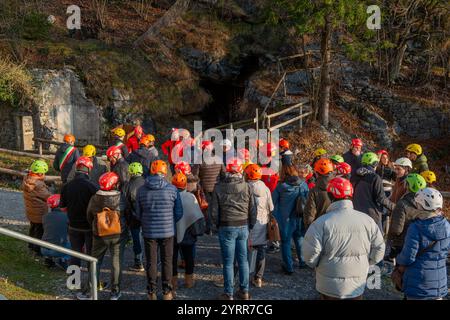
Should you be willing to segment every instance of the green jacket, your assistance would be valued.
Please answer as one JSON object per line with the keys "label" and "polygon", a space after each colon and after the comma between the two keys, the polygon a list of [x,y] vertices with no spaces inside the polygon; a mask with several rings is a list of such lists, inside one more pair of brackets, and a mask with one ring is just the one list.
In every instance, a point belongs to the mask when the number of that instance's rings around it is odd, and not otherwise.
{"label": "green jacket", "polygon": [[412,173],[416,173],[420,174],[422,172],[429,170],[429,169],[426,156],[423,154],[422,154],[413,162],[413,166]]}

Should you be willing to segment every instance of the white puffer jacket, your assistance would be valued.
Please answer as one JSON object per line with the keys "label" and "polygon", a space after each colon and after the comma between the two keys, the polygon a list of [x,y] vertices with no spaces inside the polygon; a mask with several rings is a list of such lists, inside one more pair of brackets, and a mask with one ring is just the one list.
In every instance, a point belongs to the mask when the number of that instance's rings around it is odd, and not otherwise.
{"label": "white puffer jacket", "polygon": [[312,223],[306,233],[302,247],[302,253],[307,264],[311,267],[316,269],[316,290],[325,295],[342,299],[354,298],[363,294],[365,289],[368,274],[369,266],[380,262],[383,258],[385,250],[385,245],[383,237],[375,221],[367,214],[354,210],[352,200],[343,200],[332,203],[325,214]]}
{"label": "white puffer jacket", "polygon": [[263,245],[267,244],[267,226],[269,219],[270,212],[274,211],[274,207],[270,191],[268,187],[260,180],[255,181],[249,181],[252,193],[255,197],[257,208],[257,216],[256,223],[251,231],[249,236],[250,242],[252,246]]}

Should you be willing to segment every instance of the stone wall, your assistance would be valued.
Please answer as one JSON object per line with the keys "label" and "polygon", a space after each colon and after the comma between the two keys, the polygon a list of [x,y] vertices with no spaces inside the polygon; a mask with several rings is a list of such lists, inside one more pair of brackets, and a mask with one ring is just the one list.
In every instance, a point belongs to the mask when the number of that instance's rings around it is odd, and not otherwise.
{"label": "stone wall", "polygon": [[12,149],[16,149],[17,142],[16,133],[16,125],[13,113],[14,113],[15,109],[8,105],[4,104],[0,104],[0,144],[0,148]]}

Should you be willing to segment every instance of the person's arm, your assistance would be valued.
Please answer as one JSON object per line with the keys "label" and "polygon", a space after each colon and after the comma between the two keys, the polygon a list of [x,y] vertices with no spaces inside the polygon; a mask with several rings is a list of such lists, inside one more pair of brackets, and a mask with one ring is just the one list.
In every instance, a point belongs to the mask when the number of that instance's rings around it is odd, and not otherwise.
{"label": "person's arm", "polygon": [[134,217],[139,221],[141,221],[142,217],[141,199],[142,195],[140,194],[143,192],[139,189],[138,189],[136,197],[135,206],[135,210],[133,213]]}
{"label": "person's arm", "polygon": [[311,224],[306,233],[304,239],[301,250],[306,264],[312,268],[314,268],[318,265],[322,251],[323,247],[322,241],[323,237],[323,223],[315,223]]}
{"label": "person's arm", "polygon": [[369,256],[369,263],[370,265],[374,265],[378,263],[383,260],[385,252],[385,244],[384,239],[379,227],[378,226],[373,219],[370,219],[371,225],[371,236],[370,240],[371,244]]}
{"label": "person's arm", "polygon": [[219,211],[219,200],[217,194],[217,187],[214,187],[214,189],[212,195],[212,201],[210,205],[211,207],[210,215],[212,225],[218,226],[220,222]]}
{"label": "person's arm", "polygon": [[56,171],[60,172],[59,161],[61,160],[59,160],[61,152],[59,148],[55,155],[55,158],[53,160],[53,167]]}
{"label": "person's arm", "polygon": [[313,192],[309,192],[303,211],[303,221],[306,231],[315,219],[317,215],[317,210],[315,198],[315,193]]}
{"label": "person's arm", "polygon": [[406,218],[405,205],[404,207],[403,201],[400,201],[395,207],[392,213],[391,217],[391,221],[388,234],[388,239],[392,240],[394,237],[398,236],[403,232],[405,224]]}
{"label": "person's arm", "polygon": [[249,221],[249,228],[250,230],[253,229],[254,225],[256,224],[257,214],[257,208],[254,194],[252,193],[250,185],[247,185],[247,190],[249,197],[248,215]]}
{"label": "person's arm", "polygon": [[383,188],[382,179],[379,177],[377,177],[374,182],[374,197],[375,201],[386,208],[391,211],[395,209],[395,204],[387,198]]}
{"label": "person's arm", "polygon": [[183,214],[183,208],[181,199],[180,194],[177,190],[176,192],[176,197],[174,205],[174,219],[175,223],[179,221],[182,218]]}
{"label": "person's arm", "polygon": [[396,261],[398,265],[406,266],[410,265],[415,262],[417,255],[419,251],[420,239],[419,233],[416,225],[413,222],[408,229],[405,239],[404,245],[402,250],[398,256],[396,257]]}
{"label": "person's arm", "polygon": [[94,218],[94,214],[97,214],[94,211],[94,198],[92,197],[89,202],[86,213],[87,220],[90,225],[92,226]]}
{"label": "person's arm", "polygon": [[168,140],[162,144],[161,147],[163,153],[167,156],[169,153],[170,152],[171,140]]}

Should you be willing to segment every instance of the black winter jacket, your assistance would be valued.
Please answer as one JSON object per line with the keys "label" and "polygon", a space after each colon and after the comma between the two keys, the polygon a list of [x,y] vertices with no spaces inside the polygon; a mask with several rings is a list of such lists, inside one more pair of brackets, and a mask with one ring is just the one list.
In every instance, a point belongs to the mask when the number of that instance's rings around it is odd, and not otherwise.
{"label": "black winter jacket", "polygon": [[120,192],[123,188],[128,182],[130,178],[128,170],[129,165],[128,164],[125,160],[124,158],[120,158],[117,163],[113,166],[111,166],[111,171],[115,173],[119,176],[120,185],[119,186],[119,190]]}
{"label": "black winter jacket", "polygon": [[351,166],[352,170],[350,179],[353,185],[355,185],[354,182],[354,181],[356,177],[356,171],[360,168],[362,167],[361,160],[361,155],[359,156],[355,156],[350,150],[343,154],[344,161]]}
{"label": "black winter jacket", "polygon": [[143,167],[144,177],[146,177],[150,175],[150,168],[151,164],[154,160],[158,160],[154,153],[149,150],[149,149],[142,145],[141,144],[140,148],[134,151],[128,156],[127,161],[130,164],[134,162],[136,162],[140,163]]}
{"label": "black winter jacket", "polygon": [[[93,169],[89,171],[89,176],[92,183],[94,183],[98,188],[99,186],[99,177],[108,171],[106,166],[99,163],[96,157],[93,157]],[[76,172],[76,165],[74,164],[68,176],[67,181],[68,182],[74,179]]]}
{"label": "black winter jacket", "polygon": [[353,196],[354,209],[365,213],[372,217],[380,227],[381,223],[383,206],[392,211],[395,205],[387,198],[384,191],[381,177],[376,174],[374,168],[364,166],[357,170],[356,175],[354,178],[354,198]]}
{"label": "black winter jacket", "polygon": [[95,184],[91,182],[88,175],[84,173],[77,172],[74,179],[63,186],[61,193],[61,202],[60,206],[63,208],[67,208],[67,212],[69,220],[69,228],[77,230],[88,231],[90,230],[90,226],[87,220],[86,215],[88,205],[91,198],[99,189]]}
{"label": "black winter jacket", "polygon": [[123,191],[125,198],[126,203],[125,208],[124,217],[125,215],[125,220],[127,224],[130,228],[136,228],[140,226],[140,221],[136,219],[136,198],[138,190],[141,187],[145,184],[145,178],[141,176],[132,176],[129,182],[124,186]]}

